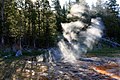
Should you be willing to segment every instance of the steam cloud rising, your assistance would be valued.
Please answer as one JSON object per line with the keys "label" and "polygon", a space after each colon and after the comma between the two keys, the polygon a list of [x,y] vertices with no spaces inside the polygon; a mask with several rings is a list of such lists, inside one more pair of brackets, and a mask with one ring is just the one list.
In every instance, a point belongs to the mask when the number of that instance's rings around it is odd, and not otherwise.
{"label": "steam cloud rising", "polygon": [[63,30],[63,35],[64,39],[60,39],[62,40],[58,43],[58,45],[65,61],[73,62],[78,59],[80,58],[82,53],[86,53],[88,49],[92,49],[94,44],[98,42],[98,41],[102,36],[104,28],[104,26],[102,22],[101,18],[97,17],[98,18],[93,18],[91,19],[89,15],[89,9],[86,5],[82,4],[75,4],[71,7],[70,14],[67,15],[68,18],[77,18],[78,20],[73,22],[67,23],[61,23]]}

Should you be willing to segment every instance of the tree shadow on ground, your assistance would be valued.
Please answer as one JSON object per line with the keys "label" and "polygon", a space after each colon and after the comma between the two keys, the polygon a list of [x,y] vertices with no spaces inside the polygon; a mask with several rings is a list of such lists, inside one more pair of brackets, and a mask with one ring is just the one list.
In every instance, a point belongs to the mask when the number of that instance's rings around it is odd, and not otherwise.
{"label": "tree shadow on ground", "polygon": [[[26,62],[29,61],[33,61],[33,58],[35,57],[29,56],[25,57],[27,56],[22,56],[20,57],[15,57],[5,58],[7,59],[3,58],[0,58],[0,80],[8,80],[6,79],[11,80],[16,80],[17,78],[21,80],[23,80],[23,77],[27,77],[27,75],[31,76],[32,74],[31,73],[32,71],[32,66],[33,68],[32,63],[29,65],[29,68],[31,68],[31,69],[28,70],[30,70],[28,75],[26,72],[26,74],[24,73],[25,69],[24,69],[27,64]],[[27,80],[32,80],[30,78],[31,78],[30,76],[29,79]]]}

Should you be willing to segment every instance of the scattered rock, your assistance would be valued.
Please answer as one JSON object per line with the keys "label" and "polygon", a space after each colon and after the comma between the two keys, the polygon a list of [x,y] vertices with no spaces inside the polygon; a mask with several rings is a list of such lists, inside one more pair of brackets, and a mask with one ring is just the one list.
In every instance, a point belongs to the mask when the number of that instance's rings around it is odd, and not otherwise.
{"label": "scattered rock", "polygon": [[[14,80],[31,80],[29,79],[34,80],[115,80],[119,78],[118,76],[120,75],[119,64],[120,66],[119,62],[119,58],[111,58],[105,57],[107,58],[96,58],[92,59],[90,58],[86,60],[93,60],[92,62],[90,61],[89,62],[85,60],[79,61],[78,60],[75,64],[71,64],[66,62],[58,62],[53,64],[53,63],[43,62],[31,61],[34,59],[24,59],[24,61],[22,60],[18,63],[17,64],[19,65],[16,69],[16,70],[14,74]],[[105,71],[112,73],[113,74],[102,74],[101,71],[100,73],[101,69],[106,70],[102,72],[106,72]],[[24,62],[25,66],[19,66],[22,65],[23,65]],[[115,77],[111,77],[111,75],[113,76]],[[104,65],[104,69],[103,67]],[[98,68],[99,66],[99,70]],[[112,68],[113,67],[115,68]],[[106,69],[107,68],[109,69]],[[96,71],[97,70],[99,71]]]}

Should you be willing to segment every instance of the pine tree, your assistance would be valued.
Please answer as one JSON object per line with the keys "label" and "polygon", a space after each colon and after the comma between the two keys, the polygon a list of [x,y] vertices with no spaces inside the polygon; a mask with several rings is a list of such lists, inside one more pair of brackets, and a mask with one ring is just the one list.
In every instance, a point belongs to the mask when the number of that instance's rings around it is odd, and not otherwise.
{"label": "pine tree", "polygon": [[107,7],[107,11],[112,14],[108,14],[111,15],[115,15],[117,17],[119,14],[119,3],[118,5],[116,0],[108,0],[110,1],[106,2]]}
{"label": "pine tree", "polygon": [[107,13],[104,17],[104,21],[106,28],[106,32],[107,36],[111,39],[111,38],[117,41],[120,41],[120,36],[119,38],[120,33],[120,29],[119,25],[120,21],[118,16],[119,14],[119,6],[116,1],[117,0],[108,0],[106,3],[106,8],[105,6],[106,12]]}
{"label": "pine tree", "polygon": [[62,23],[65,23],[67,20],[67,11],[65,7],[66,6],[63,6],[62,11]]}
{"label": "pine tree", "polygon": [[80,1],[81,0],[76,0],[76,3],[79,3]]}
{"label": "pine tree", "polygon": [[4,37],[5,33],[4,20],[4,0],[1,0],[1,30],[0,30],[2,34],[1,35],[1,44],[4,45]]}
{"label": "pine tree", "polygon": [[[32,3],[31,0],[3,0],[4,1],[4,5],[3,8],[2,6],[2,0],[1,0],[0,3],[0,21],[1,19],[0,26],[0,37],[2,37],[4,31],[4,42],[8,45],[13,45],[13,43],[20,42],[22,47],[23,44],[31,47],[45,47],[45,48],[53,45],[56,40],[56,38],[55,38],[57,34],[56,27],[56,17],[51,8],[48,0],[37,0],[36,2]],[[4,28],[2,25],[2,21],[4,21]],[[61,12],[59,12],[63,17],[62,10]],[[2,13],[3,13],[3,17],[5,18],[2,18]],[[4,12],[3,11],[2,7],[3,9],[4,6]]]}
{"label": "pine tree", "polygon": [[62,18],[61,20],[62,12],[61,14],[62,11],[61,6],[59,0],[54,0],[53,2],[56,13],[56,21],[57,31],[61,33],[62,32],[62,28],[61,26]]}
{"label": "pine tree", "polygon": [[102,0],[97,0],[95,9],[96,13],[97,16],[101,16],[104,15],[105,10],[104,9],[104,4]]}

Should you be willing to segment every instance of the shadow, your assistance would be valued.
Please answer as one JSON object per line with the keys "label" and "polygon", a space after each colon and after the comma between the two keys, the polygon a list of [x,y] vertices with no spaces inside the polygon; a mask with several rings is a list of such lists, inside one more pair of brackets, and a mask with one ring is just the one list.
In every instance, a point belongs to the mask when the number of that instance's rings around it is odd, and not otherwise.
{"label": "shadow", "polygon": [[39,69],[40,66],[36,66],[40,63],[37,63],[36,58],[35,56],[23,56],[19,57],[12,57],[4,59],[0,58],[1,59],[0,62],[0,80],[47,80],[47,78],[45,79],[41,79],[43,78],[39,79],[40,77],[39,75],[39,77],[35,75],[35,71],[38,72],[37,69]]}
{"label": "shadow", "polygon": [[13,74],[16,72],[16,68],[18,67],[20,61],[21,60],[14,57],[10,57],[12,58],[5,58],[7,59],[3,58],[3,60],[1,57],[0,64],[0,80],[2,80],[11,79]]}

